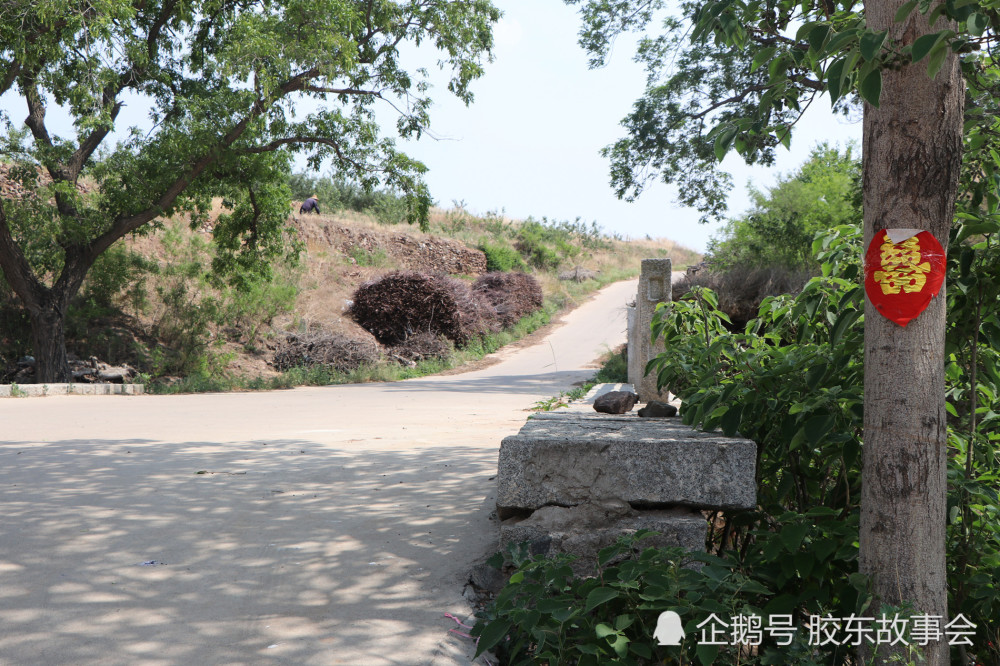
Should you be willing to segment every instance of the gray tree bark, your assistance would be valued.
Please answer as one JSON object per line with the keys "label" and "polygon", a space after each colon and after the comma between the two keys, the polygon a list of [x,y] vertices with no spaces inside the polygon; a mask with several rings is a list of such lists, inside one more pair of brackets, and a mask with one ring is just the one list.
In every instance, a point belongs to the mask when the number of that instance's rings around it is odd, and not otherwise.
{"label": "gray tree bark", "polygon": [[[865,384],[864,448],[860,537],[860,570],[872,577],[877,599],[897,606],[909,600],[918,612],[947,617],[946,559],[945,555],[947,442],[944,384],[945,287],[922,314],[904,328],[883,317],[868,300],[865,307]],[[957,58],[949,51],[948,59],[933,81],[927,74],[927,60],[884,72],[880,107],[864,106],[864,248],[868,247],[875,233],[885,228],[913,228],[929,230],[946,249],[955,204],[962,149],[964,86]],[[907,21],[896,25],[894,15],[905,0],[869,0],[864,6],[868,28],[888,31],[900,45],[910,44],[920,35],[950,27],[939,20],[932,31],[923,15],[915,11]],[[926,647],[927,665],[949,664],[949,645],[943,640]],[[878,646],[876,663],[883,663],[893,654],[906,652],[883,645]]]}

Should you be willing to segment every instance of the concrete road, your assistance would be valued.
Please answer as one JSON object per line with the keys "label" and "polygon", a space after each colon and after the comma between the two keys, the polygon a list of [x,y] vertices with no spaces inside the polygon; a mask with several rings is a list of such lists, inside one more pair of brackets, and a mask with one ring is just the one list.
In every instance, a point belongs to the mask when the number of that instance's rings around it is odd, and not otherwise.
{"label": "concrete road", "polygon": [[279,392],[169,396],[69,396],[0,399],[0,665],[267,664],[378,666],[463,663],[472,643],[447,632],[456,626],[444,613],[466,618],[471,610],[460,594],[470,565],[496,549],[496,522],[492,522],[497,452],[502,437],[518,432],[532,405],[592,376],[595,357],[625,340],[624,303],[635,298],[636,281],[612,285],[572,313],[538,345],[500,353],[501,362],[479,371],[396,383],[307,388]]}

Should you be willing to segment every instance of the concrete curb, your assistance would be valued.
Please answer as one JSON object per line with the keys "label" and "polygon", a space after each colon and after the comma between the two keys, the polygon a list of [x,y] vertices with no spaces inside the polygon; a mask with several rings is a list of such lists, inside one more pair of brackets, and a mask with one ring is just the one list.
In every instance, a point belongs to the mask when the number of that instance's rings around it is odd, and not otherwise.
{"label": "concrete curb", "polygon": [[18,384],[0,385],[0,397],[36,397],[58,395],[143,395],[145,388],[143,384],[77,383],[57,383],[53,384]]}

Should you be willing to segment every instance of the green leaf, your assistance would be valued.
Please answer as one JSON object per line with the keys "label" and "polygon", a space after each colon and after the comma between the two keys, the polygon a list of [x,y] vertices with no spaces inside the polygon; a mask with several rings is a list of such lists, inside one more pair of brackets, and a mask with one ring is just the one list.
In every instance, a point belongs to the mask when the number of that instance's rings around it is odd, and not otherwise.
{"label": "green leaf", "polygon": [[596,607],[618,597],[619,593],[616,589],[605,587],[599,587],[590,592],[586,601],[585,612],[588,613]]}
{"label": "green leaf", "polygon": [[629,649],[635,654],[641,658],[646,659],[651,659],[653,655],[652,649],[647,644],[632,642]]}
{"label": "green leaf", "polygon": [[836,346],[842,338],[844,334],[864,313],[860,310],[852,310],[843,311],[833,327],[831,331],[831,345]]}
{"label": "green leaf", "polygon": [[800,41],[807,40],[813,31],[820,27],[824,27],[829,31],[829,24],[817,22],[806,22],[797,30],[795,40]]}
{"label": "green leaf", "polygon": [[873,61],[878,56],[885,39],[887,35],[887,31],[876,32],[866,31],[862,36],[860,42],[860,51],[863,58],[867,61]]}
{"label": "green leaf", "polygon": [[696,649],[696,653],[697,657],[703,666],[710,666],[714,661],[718,655],[720,649],[720,645],[699,644]]}
{"label": "green leaf", "polygon": [[605,638],[609,636],[614,635],[617,633],[610,625],[604,623],[600,623],[595,627],[595,632],[598,638]]}
{"label": "green leaf", "polygon": [[989,25],[989,20],[986,15],[975,11],[967,20],[967,27],[970,33],[978,37],[983,35],[983,34]]}
{"label": "green leaf", "polygon": [[826,73],[828,89],[831,97],[831,101],[835,103],[841,97],[841,87],[842,77],[846,63],[846,57],[841,57],[829,66]]}
{"label": "green leaf", "polygon": [[789,552],[797,552],[809,528],[808,524],[801,523],[784,525],[779,534],[782,543]]}
{"label": "green leaf", "polygon": [[777,51],[777,47],[767,47],[757,52],[754,57],[751,66],[751,72],[754,72],[771,59]]}
{"label": "green leaf", "polygon": [[720,424],[724,435],[731,437],[736,435],[740,425],[744,406],[743,404],[736,404],[731,406],[722,418]]}
{"label": "green leaf", "polygon": [[928,75],[931,79],[935,78],[942,67],[947,57],[951,52],[947,41],[942,41],[931,53],[929,58],[927,70]]}
{"label": "green leaf", "polygon": [[831,30],[831,26],[824,24],[820,24],[808,34],[808,40],[810,47],[810,51],[819,52],[826,40]]}
{"label": "green leaf", "polygon": [[858,37],[858,30],[848,30],[835,35],[826,46],[826,55],[832,55],[841,51],[845,45],[855,42]]}
{"label": "green leaf", "polygon": [[733,141],[739,129],[734,126],[730,126],[721,132],[714,142],[714,150],[717,161],[722,161],[731,148]]}
{"label": "green leaf", "polygon": [[949,33],[954,36],[953,32],[945,30],[934,33],[927,34],[920,37],[915,40],[912,46],[911,54],[913,63],[918,62],[928,55],[946,36]]}
{"label": "green leaf", "polygon": [[909,16],[917,5],[917,0],[909,0],[898,9],[894,17],[894,22],[899,23],[905,21]]}
{"label": "green leaf", "polygon": [[503,619],[497,619],[486,626],[480,635],[475,656],[475,658],[495,647],[509,632],[512,625],[510,621]]}
{"label": "green leaf", "polygon": [[619,635],[611,645],[612,648],[620,658],[624,658],[627,653],[628,646],[630,642],[628,638],[623,635]]}
{"label": "green leaf", "polygon": [[804,429],[806,437],[814,446],[818,446],[823,443],[822,441],[829,433],[833,425],[834,420],[831,415],[819,415],[810,418],[805,424]]}
{"label": "green leaf", "polygon": [[863,99],[874,107],[878,108],[880,103],[880,97],[883,81],[881,70],[876,70],[867,75],[861,83],[859,91]]}

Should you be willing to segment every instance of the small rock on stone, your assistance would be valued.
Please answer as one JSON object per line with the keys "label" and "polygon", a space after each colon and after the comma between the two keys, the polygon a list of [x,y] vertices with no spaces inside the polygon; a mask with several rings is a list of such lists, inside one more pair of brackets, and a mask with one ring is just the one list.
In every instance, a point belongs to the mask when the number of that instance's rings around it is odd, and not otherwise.
{"label": "small rock on stone", "polygon": [[639,417],[672,417],[676,416],[678,411],[675,406],[659,401],[649,401],[646,406],[638,410]]}
{"label": "small rock on stone", "polygon": [[614,391],[603,394],[597,397],[594,402],[594,408],[597,412],[612,414],[624,414],[630,411],[634,406],[637,400],[636,394],[629,391]]}

